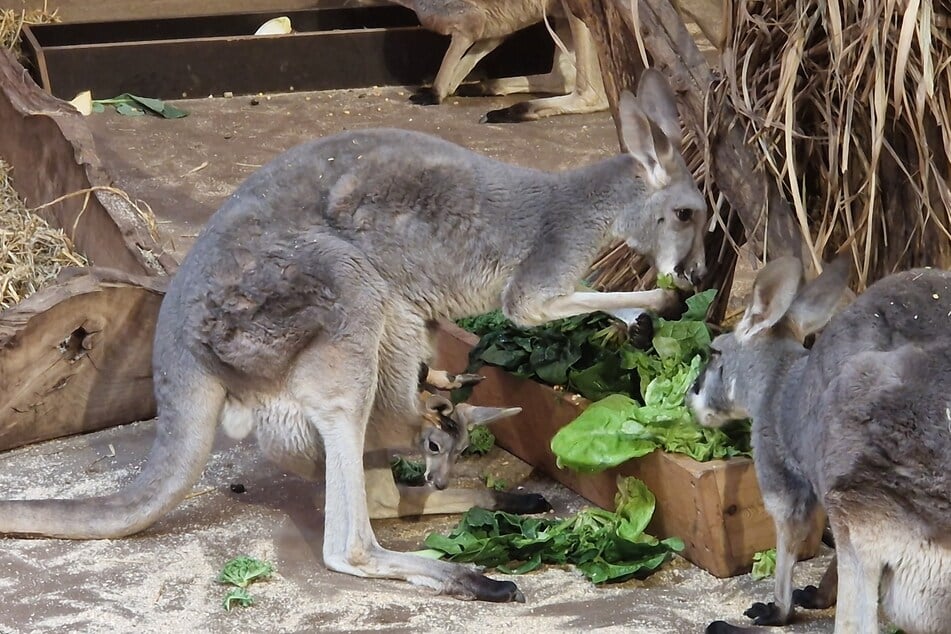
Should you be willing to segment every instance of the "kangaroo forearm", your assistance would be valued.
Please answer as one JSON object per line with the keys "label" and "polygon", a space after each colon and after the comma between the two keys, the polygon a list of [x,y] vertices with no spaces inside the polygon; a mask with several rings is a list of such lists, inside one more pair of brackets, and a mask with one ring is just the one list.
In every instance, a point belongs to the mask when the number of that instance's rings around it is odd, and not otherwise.
{"label": "kangaroo forearm", "polygon": [[661,311],[671,299],[671,292],[663,289],[654,289],[645,291],[621,292],[575,292],[568,295],[555,297],[541,302],[523,303],[508,310],[507,314],[515,322],[528,326],[538,325],[557,319],[600,311],[607,312],[620,309],[642,309],[654,311]]}

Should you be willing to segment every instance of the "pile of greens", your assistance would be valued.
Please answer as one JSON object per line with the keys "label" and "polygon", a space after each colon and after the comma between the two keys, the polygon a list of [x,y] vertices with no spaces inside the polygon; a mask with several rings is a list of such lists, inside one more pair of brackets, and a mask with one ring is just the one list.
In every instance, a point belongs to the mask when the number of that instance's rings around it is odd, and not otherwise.
{"label": "pile of greens", "polygon": [[519,377],[530,378],[552,386],[561,386],[590,400],[596,400],[612,393],[633,393],[636,389],[636,375],[627,355],[637,349],[626,340],[626,327],[607,315],[598,313],[561,319],[534,328],[519,328],[497,311],[468,320],[460,320],[460,325],[480,335],[481,339],[470,353],[470,364],[466,372],[475,372],[484,364],[498,366]]}
{"label": "pile of greens", "polygon": [[483,364],[497,365],[512,373],[552,385],[560,385],[595,402],[554,436],[551,446],[560,466],[590,472],[603,470],[658,449],[687,455],[699,461],[750,455],[749,423],[742,423],[726,430],[699,427],[683,401],[686,393],[708,359],[711,336],[704,319],[716,291],[708,290],[686,299],[687,308],[678,320],[654,319],[654,335],[648,350],[637,348],[626,335],[625,328],[607,315],[597,314],[563,319],[532,329],[520,329],[499,316],[484,315],[473,324],[488,329],[470,354],[470,373]]}
{"label": "pile of greens", "polygon": [[420,553],[460,562],[470,562],[509,574],[521,574],[534,570],[543,564],[574,564],[594,584],[621,581],[635,576],[644,577],[659,568],[673,552],[683,550],[684,544],[678,537],[659,540],[644,533],[655,509],[655,498],[648,488],[636,478],[626,478],[619,481],[615,512],[598,509],[586,509],[568,518],[553,519],[514,515],[503,512],[473,508],[464,515],[458,525],[448,536],[434,533],[425,538],[425,546],[432,550]]}

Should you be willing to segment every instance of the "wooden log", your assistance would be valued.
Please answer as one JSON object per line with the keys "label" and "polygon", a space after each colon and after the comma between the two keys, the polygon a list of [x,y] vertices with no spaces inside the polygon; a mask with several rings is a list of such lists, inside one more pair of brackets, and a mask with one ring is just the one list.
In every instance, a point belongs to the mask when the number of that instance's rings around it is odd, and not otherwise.
{"label": "wooden log", "polygon": [[97,268],[66,269],[55,283],[0,314],[0,450],[67,435],[96,430],[155,416],[151,363],[154,328],[167,277],[132,276],[117,270]]}
{"label": "wooden log", "polygon": [[[0,156],[13,167],[13,185],[29,207],[37,207],[66,195],[96,187],[109,187],[112,182],[96,153],[92,135],[82,115],[71,106],[41,90],[9,51],[0,49],[0,118],[4,129],[0,137]],[[100,189],[88,196],[76,195],[37,212],[53,226],[63,229],[92,264],[121,270],[134,275],[165,274],[176,269],[176,261],[156,243],[143,219],[134,208],[119,196]]]}
{"label": "wooden log", "polygon": [[[742,220],[748,240],[757,255],[765,253],[771,258],[783,255],[803,255],[803,246],[795,216],[773,179],[756,170],[760,160],[747,145],[743,130],[728,124],[717,130],[711,139],[706,137],[705,122],[709,115],[707,100],[714,75],[679,15],[668,0],[638,0],[638,26],[631,11],[631,0],[566,0],[572,11],[582,19],[591,31],[598,47],[605,87],[615,120],[619,126],[616,105],[619,91],[634,87],[643,67],[634,30],[639,29],[645,48],[653,66],[664,72],[678,96],[681,116],[686,127],[695,134],[711,160],[710,168],[717,186]],[[734,117],[724,116],[721,121],[732,121]]]}

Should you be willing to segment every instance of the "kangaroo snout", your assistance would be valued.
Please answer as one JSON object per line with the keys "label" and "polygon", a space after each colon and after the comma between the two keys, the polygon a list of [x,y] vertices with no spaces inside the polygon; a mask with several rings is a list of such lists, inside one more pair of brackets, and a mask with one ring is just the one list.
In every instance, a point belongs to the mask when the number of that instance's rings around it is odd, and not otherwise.
{"label": "kangaroo snout", "polygon": [[675,280],[680,279],[685,281],[695,288],[700,285],[706,273],[706,266],[702,263],[694,264],[688,267],[685,263],[681,262],[674,267]]}
{"label": "kangaroo snout", "polygon": [[427,484],[434,486],[436,489],[441,491],[446,489],[448,485],[448,481],[447,478],[437,476],[427,471],[425,474],[424,478]]}

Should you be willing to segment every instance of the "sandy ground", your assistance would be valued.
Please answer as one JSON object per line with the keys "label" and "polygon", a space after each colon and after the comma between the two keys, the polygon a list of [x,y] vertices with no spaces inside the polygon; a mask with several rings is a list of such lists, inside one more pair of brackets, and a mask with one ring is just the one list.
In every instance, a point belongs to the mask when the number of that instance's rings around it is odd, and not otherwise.
{"label": "sandy ground", "polygon": [[[184,503],[145,533],[126,539],[84,542],[6,539],[0,552],[0,632],[11,634],[34,632],[350,632],[374,630],[400,631],[521,632],[603,630],[645,633],[700,632],[709,620],[728,617],[743,623],[742,612],[752,601],[768,598],[772,584],[745,576],[720,581],[678,557],[646,580],[601,587],[593,586],[574,570],[551,567],[516,579],[528,602],[502,605],[459,601],[393,581],[359,579],[327,571],[321,564],[322,514],[320,485],[289,476],[263,459],[252,444],[220,438],[204,476]],[[144,458],[152,438],[151,423],[144,422],[78,437],[39,444],[0,455],[0,475],[8,498],[92,495],[109,492],[129,478]],[[585,502],[546,478],[531,474],[528,467],[498,448],[488,457],[464,460],[459,469],[460,481],[473,487],[482,473],[491,472],[546,494],[558,513],[574,512]],[[227,590],[213,581],[223,563],[241,553],[271,561],[278,570],[272,580],[251,585],[252,607],[225,612],[220,603]],[[452,517],[380,521],[373,523],[384,545],[404,550],[417,549],[430,530],[447,530],[456,523]],[[802,564],[797,576],[801,584],[817,580],[830,555],[825,549],[820,557]],[[788,632],[831,632],[828,614],[817,613]],[[241,495],[230,490],[237,482],[247,487]]]}

